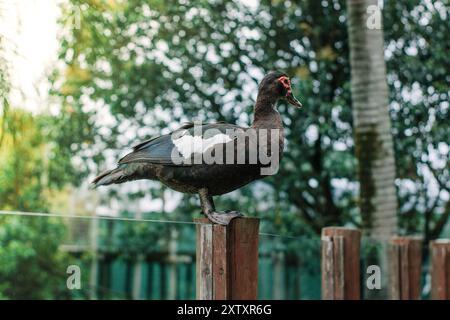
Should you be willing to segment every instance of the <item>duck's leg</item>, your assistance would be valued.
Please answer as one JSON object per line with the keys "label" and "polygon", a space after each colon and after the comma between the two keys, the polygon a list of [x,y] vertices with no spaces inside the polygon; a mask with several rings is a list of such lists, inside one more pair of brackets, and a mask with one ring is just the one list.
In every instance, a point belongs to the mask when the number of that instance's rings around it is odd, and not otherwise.
{"label": "duck's leg", "polygon": [[216,211],[215,208],[212,196],[210,196],[207,189],[200,189],[199,194],[202,210],[204,214],[208,217],[208,219],[214,223],[222,225],[228,225],[233,218],[239,217],[244,215],[236,211],[232,211],[220,212]]}

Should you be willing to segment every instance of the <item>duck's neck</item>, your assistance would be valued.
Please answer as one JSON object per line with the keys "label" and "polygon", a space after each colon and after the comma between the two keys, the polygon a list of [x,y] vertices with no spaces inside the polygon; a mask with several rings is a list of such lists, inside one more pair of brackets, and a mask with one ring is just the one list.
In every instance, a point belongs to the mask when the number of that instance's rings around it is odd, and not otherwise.
{"label": "duck's neck", "polygon": [[282,128],[282,121],[279,113],[276,109],[276,104],[278,99],[271,96],[263,95],[259,94],[254,108],[254,119],[252,125],[253,128]]}

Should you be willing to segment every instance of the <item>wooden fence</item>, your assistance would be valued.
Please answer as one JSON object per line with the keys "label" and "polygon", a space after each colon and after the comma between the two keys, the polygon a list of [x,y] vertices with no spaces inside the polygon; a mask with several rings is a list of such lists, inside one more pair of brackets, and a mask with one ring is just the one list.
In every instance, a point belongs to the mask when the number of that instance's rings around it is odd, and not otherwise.
{"label": "wooden fence", "polygon": [[422,240],[420,239],[408,237],[393,237],[389,243],[390,287],[390,298],[397,300],[418,300],[421,296],[421,280],[422,258]]}
{"label": "wooden fence", "polygon": [[446,239],[441,240],[437,240],[430,243],[430,248],[432,260],[431,265],[432,263],[431,271],[432,269],[432,288],[431,295],[432,299],[441,300],[450,300],[450,240]]}
{"label": "wooden fence", "polygon": [[[252,218],[240,218],[235,220],[227,227],[208,224],[207,221],[197,227],[197,299],[256,299],[257,295],[258,256],[257,252],[258,244],[258,219]],[[336,300],[360,300],[362,290],[360,264],[361,264],[360,251],[361,232],[359,230],[337,227],[330,227],[322,229],[322,298]],[[388,284],[391,299],[406,300],[421,298],[422,240],[411,237],[393,237],[388,245],[389,273],[390,280]],[[450,299],[450,240],[438,240],[430,244],[431,255],[432,299]],[[262,278],[268,275],[260,274]]]}
{"label": "wooden fence", "polygon": [[360,258],[359,260],[361,234],[359,230],[355,230],[335,227],[330,227],[322,229],[322,298],[328,300],[356,300],[360,299]]}
{"label": "wooden fence", "polygon": [[[196,226],[197,236],[189,235],[189,241],[183,240],[190,247],[182,246],[182,240],[178,248],[169,240],[167,251],[124,253],[120,250],[111,250],[112,246],[98,245],[91,265],[90,298],[165,299],[319,299],[361,299],[368,275],[364,264],[365,258],[360,256],[361,247],[361,231],[336,226],[322,229],[321,244],[315,240],[312,251],[274,246],[279,238],[263,239],[259,231],[259,220],[254,218],[237,218],[228,227],[213,225],[203,219]],[[412,237],[393,237],[387,245],[389,282],[387,290],[391,299],[411,300],[421,298],[423,277],[422,262],[423,243],[420,239]],[[430,299],[450,299],[450,240],[443,239],[430,242],[429,246],[431,289]],[[80,256],[91,249],[76,247],[64,249]],[[296,244],[304,242],[308,239],[293,239]],[[107,236],[109,240],[115,237]]]}
{"label": "wooden fence", "polygon": [[[127,230],[127,225],[133,225],[129,222],[94,220],[98,225],[76,225],[78,237],[72,236],[69,244],[61,245],[62,250],[69,252],[78,259],[77,263],[85,270],[89,270],[83,283],[83,291],[78,297],[93,299],[196,299],[198,295],[196,288],[196,225],[167,225],[167,230],[163,233],[157,230],[158,237],[151,231],[146,238],[141,239],[141,247],[137,247],[133,241],[122,243],[116,239],[129,239],[127,231],[124,237],[122,232]],[[304,247],[308,241],[283,237],[274,237],[270,235],[259,235],[259,247],[252,250],[252,254],[257,254],[259,262],[257,272],[253,273],[258,282],[257,299],[320,299],[320,266],[319,262],[320,244],[317,239],[310,240],[308,249]],[[97,229],[97,236],[85,237],[88,229]],[[222,233],[222,243],[226,245],[228,239],[236,238],[231,235],[225,238],[226,234]],[[245,242],[255,237],[246,237]],[[264,274],[264,277],[256,277],[257,274]],[[215,242],[219,243],[216,232]],[[214,226],[216,231],[221,226]],[[303,246],[300,250],[297,245]]]}

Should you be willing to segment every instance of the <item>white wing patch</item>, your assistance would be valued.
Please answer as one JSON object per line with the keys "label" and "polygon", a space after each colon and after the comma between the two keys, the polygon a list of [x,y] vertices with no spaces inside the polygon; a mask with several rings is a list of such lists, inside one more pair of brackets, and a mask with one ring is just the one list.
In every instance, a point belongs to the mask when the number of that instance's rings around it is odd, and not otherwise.
{"label": "white wing patch", "polygon": [[210,148],[217,144],[224,144],[233,140],[226,134],[221,133],[209,138],[205,139],[201,136],[184,135],[177,139],[173,139],[172,141],[180,153],[185,159],[189,159],[194,153],[203,153]]}

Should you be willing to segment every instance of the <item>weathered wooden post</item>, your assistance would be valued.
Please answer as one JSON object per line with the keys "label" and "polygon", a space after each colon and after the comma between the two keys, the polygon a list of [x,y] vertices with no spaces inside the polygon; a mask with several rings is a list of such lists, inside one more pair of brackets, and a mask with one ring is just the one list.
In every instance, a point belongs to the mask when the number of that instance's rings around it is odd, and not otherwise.
{"label": "weathered wooden post", "polygon": [[358,230],[339,227],[327,227],[322,230],[322,299],[329,300],[356,300],[360,299],[360,244],[361,232]]}
{"label": "weathered wooden post", "polygon": [[235,300],[244,299],[255,300],[257,296],[258,268],[259,219],[255,218],[242,217],[233,219],[228,226],[213,224],[205,218],[195,220],[200,223],[197,227],[196,270],[196,277],[197,299],[204,300],[212,300],[231,299]]}
{"label": "weathered wooden post", "polygon": [[431,298],[437,300],[450,300],[450,239],[441,239],[430,242],[431,264],[431,273],[432,283],[431,294]]}
{"label": "weathered wooden post", "polygon": [[389,284],[390,298],[396,300],[416,300],[420,299],[421,293],[421,279],[422,257],[422,241],[420,238],[408,237],[392,237],[389,243],[389,267],[390,265],[389,275],[390,279]]}

